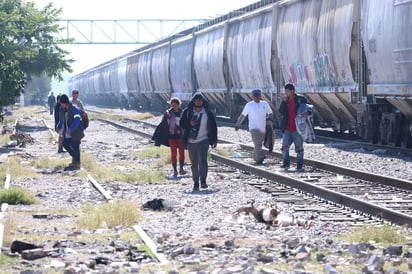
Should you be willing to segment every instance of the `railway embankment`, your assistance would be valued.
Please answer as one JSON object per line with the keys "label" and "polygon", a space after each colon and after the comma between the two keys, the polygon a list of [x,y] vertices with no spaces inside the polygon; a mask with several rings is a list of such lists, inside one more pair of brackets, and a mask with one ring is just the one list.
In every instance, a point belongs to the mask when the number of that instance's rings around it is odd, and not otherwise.
{"label": "railway embankment", "polygon": [[[32,270],[41,273],[360,273],[384,273],[411,272],[412,260],[411,240],[405,228],[387,225],[369,227],[365,224],[354,224],[320,218],[315,206],[303,203],[307,197],[298,191],[288,199],[282,200],[244,182],[254,182],[258,186],[262,179],[211,161],[208,180],[209,189],[193,193],[190,175],[171,177],[171,166],[164,157],[169,154],[166,148],[155,148],[150,140],[116,128],[92,118],[81,145],[82,157],[82,170],[63,172],[63,167],[71,161],[67,153],[57,154],[57,145],[40,119],[45,119],[50,126],[52,120],[46,111],[26,116],[18,121],[19,129],[32,137],[33,141],[21,146],[2,147],[3,166],[11,165],[14,160],[18,162],[19,172],[13,172],[9,186],[24,188],[33,193],[39,202],[31,205],[9,205],[3,213],[4,234],[2,252],[2,269],[15,273]],[[111,225],[104,217],[97,228],[85,228],[79,224],[79,219],[84,217],[88,207],[97,208],[110,202],[89,182],[88,174],[97,180],[115,201],[130,202],[136,206],[128,211],[130,215],[135,211],[140,214],[139,220],[130,225]],[[253,199],[257,208],[275,204],[285,214],[311,219],[311,226],[271,226],[258,222],[252,216],[232,214],[241,208],[248,206]],[[21,254],[12,252],[11,244],[17,241],[33,244],[42,249],[47,247],[50,252],[40,258],[23,258]],[[142,252],[147,246],[132,227],[140,226],[155,244],[156,252],[164,255],[168,263],[161,263],[150,251]],[[155,199],[163,199],[165,208],[159,211],[142,209],[142,204]],[[309,155],[312,149],[332,159],[335,152],[323,150],[329,147],[318,144],[306,147]],[[348,160],[347,152],[341,151],[337,156],[355,165],[355,158]],[[244,132],[235,134],[246,143],[249,134]],[[370,160],[360,154],[355,156],[359,164]],[[220,133],[229,137],[235,131],[221,128]],[[395,159],[378,159],[382,165],[385,160],[388,167],[391,161],[399,161]],[[393,235],[392,241],[381,242]],[[373,234],[377,237],[364,238]]]}

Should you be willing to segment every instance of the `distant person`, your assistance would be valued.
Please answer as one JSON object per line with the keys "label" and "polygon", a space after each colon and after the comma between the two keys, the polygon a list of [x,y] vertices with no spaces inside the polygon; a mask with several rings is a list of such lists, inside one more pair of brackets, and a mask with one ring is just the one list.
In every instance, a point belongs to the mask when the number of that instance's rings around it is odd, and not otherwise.
{"label": "distant person", "polygon": [[281,104],[279,110],[281,121],[280,127],[283,133],[281,150],[282,152],[282,159],[283,163],[281,167],[286,170],[290,168],[290,157],[289,153],[290,145],[294,143],[296,154],[297,167],[297,171],[302,171],[303,169],[304,155],[303,140],[302,136],[298,133],[295,119],[299,108],[301,104],[307,104],[306,98],[300,95],[295,94],[295,89],[294,85],[289,83],[285,85],[284,89],[285,95]]}
{"label": "distant person", "polygon": [[[61,110],[62,112],[60,101],[61,94],[58,94],[56,98],[56,104],[54,109],[54,113],[55,129],[57,129],[57,126],[59,122],[59,116],[64,114],[60,114]],[[63,147],[63,137],[59,132],[58,137],[58,153],[62,153],[64,152]]]}
{"label": "distant person", "polygon": [[53,113],[56,103],[56,99],[53,93],[52,91],[48,97],[48,103],[50,115],[53,115]]}
{"label": "distant person", "polygon": [[256,164],[263,164],[265,157],[262,147],[264,140],[265,140],[266,126],[267,123],[273,123],[273,112],[271,108],[267,102],[261,100],[261,90],[257,89],[252,91],[252,101],[248,102],[244,107],[242,112],[238,118],[235,127],[235,131],[239,130],[241,124],[247,116],[249,121],[249,125],[248,125],[254,145],[253,158]]}
{"label": "distant person", "polygon": [[[177,176],[178,174],[183,175],[187,173],[184,169],[185,155],[185,150],[183,142],[183,130],[180,126],[180,121],[182,114],[182,109],[180,108],[181,102],[179,98],[173,97],[170,101],[171,108],[167,109],[160,123],[156,128],[152,138],[155,142],[156,146],[164,145],[170,147],[172,167],[173,167],[173,175]],[[177,153],[179,153],[179,170],[178,172],[177,165]]]}
{"label": "distant person", "polygon": [[180,122],[180,126],[184,129],[183,141],[188,150],[189,155],[191,162],[192,178],[194,183],[193,190],[195,191],[199,190],[199,179],[201,188],[208,188],[207,182],[208,166],[208,161],[207,161],[209,145],[213,148],[216,148],[218,137],[217,126],[214,113],[210,110],[208,102],[202,94],[199,92],[194,94],[191,101],[183,112]]}
{"label": "distant person", "polygon": [[84,111],[84,107],[82,103],[79,98],[79,91],[77,90],[73,90],[72,93],[72,104],[76,106],[82,110]]}
{"label": "distant person", "polygon": [[80,146],[81,140],[84,136],[84,130],[80,122],[81,118],[80,110],[71,103],[67,95],[63,94],[60,98],[61,109],[62,109],[61,115],[59,115],[59,122],[56,131],[63,136],[63,146],[72,158],[72,162],[64,169],[65,171],[78,170],[80,169]]}

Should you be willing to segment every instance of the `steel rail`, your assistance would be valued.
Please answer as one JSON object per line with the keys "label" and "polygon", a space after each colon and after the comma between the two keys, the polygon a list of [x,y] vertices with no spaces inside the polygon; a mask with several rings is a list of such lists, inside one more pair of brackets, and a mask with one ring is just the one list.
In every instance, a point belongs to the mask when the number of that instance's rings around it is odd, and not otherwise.
{"label": "steel rail", "polygon": [[[297,189],[321,198],[337,204],[351,208],[368,215],[378,218],[384,219],[397,224],[412,227],[412,216],[355,198],[345,194],[340,193],[296,179],[285,176],[277,172],[272,172],[247,164],[219,155],[213,152],[210,152],[212,159],[240,170],[246,171],[266,179],[272,181]],[[365,178],[375,178],[378,182],[380,179],[383,183],[389,183],[389,186],[401,185],[405,183],[412,184],[411,182],[394,178],[381,176],[373,174],[363,174],[363,172],[340,167],[326,163],[312,160],[304,160],[308,163],[323,169],[329,171],[347,175],[351,177],[357,176]],[[151,134],[132,129],[114,122],[103,119],[98,119],[114,126],[139,135],[146,138],[151,138]],[[241,146],[241,148],[249,150],[254,149],[250,146],[242,144],[236,144]],[[275,157],[281,157],[280,153],[271,152],[270,155],[278,155]],[[223,140],[218,141],[222,143],[229,143],[233,144],[235,143]],[[147,126],[153,127],[153,125],[143,123]],[[338,172],[339,169],[342,173]]]}
{"label": "steel rail", "polygon": [[285,176],[277,172],[272,172],[243,163],[217,154],[218,153],[210,152],[213,160],[217,161],[240,170],[249,172],[266,179],[272,181],[309,193],[332,202],[338,203],[338,204],[349,207],[369,215],[387,220],[400,225],[407,225],[412,228],[412,216],[386,208],[343,194],[296,179]]}
{"label": "steel rail", "polygon": [[[317,139],[321,140],[325,140],[339,142],[344,142],[348,144],[348,146],[361,146],[371,150],[376,149],[383,149],[391,152],[392,153],[401,153],[407,156],[412,156],[412,149],[387,145],[381,145],[369,143],[361,140],[358,136],[344,133],[329,132],[328,130],[315,129],[315,133],[317,137]],[[234,123],[222,118],[218,118],[217,122],[219,126],[231,127],[234,128]],[[247,124],[242,123],[240,127],[241,129],[248,130]],[[277,129],[277,135],[279,132]]]}
{"label": "steel rail", "polygon": [[121,129],[138,135],[142,137],[151,139],[152,135],[147,133],[143,132],[133,129],[130,128],[126,126],[123,126],[115,122],[109,120],[98,118],[97,120],[101,121],[102,122],[107,123],[111,125]]}
{"label": "steel rail", "polygon": [[[327,171],[363,180],[382,184],[383,185],[411,191],[412,189],[412,182],[407,180],[402,179],[393,177],[380,175],[364,171],[356,170],[316,160],[305,159],[305,163],[311,166]],[[281,153],[277,152],[270,152],[265,149],[268,154],[277,158],[281,159]],[[241,144],[237,144],[243,149],[250,151],[252,151],[253,147],[249,145]],[[219,139],[219,143],[236,144],[228,140]],[[151,124],[146,122],[140,122],[146,126],[155,127]],[[149,136],[149,134],[134,132],[144,137]],[[290,157],[292,161],[296,161],[296,157],[291,155]],[[136,122],[136,120],[130,119],[125,119],[129,121]]]}
{"label": "steel rail", "polygon": [[[327,171],[367,181],[372,182],[379,183],[386,186],[412,191],[412,182],[407,180],[402,179],[393,177],[380,175],[364,171],[356,170],[316,160],[305,159],[305,163],[311,166]],[[270,152],[265,149],[267,154],[277,158],[281,159],[281,153],[277,152]],[[253,147],[249,145],[241,144],[237,144],[243,149],[250,151],[252,151]],[[236,144],[228,140],[219,139],[219,143]],[[155,127],[155,126],[149,123],[139,121],[146,126]],[[132,131],[139,134],[144,137],[149,136],[149,135],[144,133],[140,133]],[[296,161],[296,157],[291,155],[290,157],[292,161]],[[132,122],[136,122],[136,120],[130,119],[125,119]]]}
{"label": "steel rail", "polygon": [[[412,190],[412,182],[407,180],[386,176],[376,174],[364,171],[356,170],[316,160],[306,159],[305,157],[305,163],[311,166],[324,170],[339,174],[348,176],[367,181],[379,183],[386,186],[392,187],[396,187],[402,189],[408,190]],[[277,158],[281,159],[282,155],[278,152],[267,152],[268,154]],[[241,148],[247,150],[252,151],[254,147],[248,146],[250,145],[239,144]],[[291,161],[296,161],[296,157],[291,155]]]}

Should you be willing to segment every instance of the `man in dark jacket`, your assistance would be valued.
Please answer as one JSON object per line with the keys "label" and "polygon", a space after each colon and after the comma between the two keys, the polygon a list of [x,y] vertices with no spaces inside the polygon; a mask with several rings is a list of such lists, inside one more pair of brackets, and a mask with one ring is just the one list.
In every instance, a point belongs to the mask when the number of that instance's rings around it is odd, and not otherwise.
{"label": "man in dark jacket", "polygon": [[194,94],[191,101],[183,112],[180,122],[180,126],[184,129],[183,141],[188,150],[189,156],[191,163],[192,177],[194,184],[193,190],[195,191],[199,190],[199,179],[201,188],[207,188],[208,186],[206,182],[208,171],[208,165],[207,158],[209,145],[213,148],[215,148],[217,144],[217,126],[214,113],[210,110],[208,102],[202,94],[199,92]]}
{"label": "man in dark jacket", "polygon": [[285,95],[279,109],[279,112],[281,117],[280,126],[283,133],[282,142],[282,149],[281,147],[283,164],[284,165],[280,166],[286,170],[290,168],[290,163],[289,148],[293,141],[295,147],[297,163],[297,171],[302,171],[303,169],[304,154],[303,143],[303,139],[301,135],[297,132],[296,124],[295,120],[298,108],[302,104],[307,103],[306,98],[300,95],[295,94],[295,87],[290,83],[285,85]]}
{"label": "man in dark jacket", "polygon": [[48,103],[50,115],[53,115],[54,108],[56,104],[56,99],[53,93],[54,92],[51,92],[48,98]]}
{"label": "man in dark jacket", "polygon": [[84,136],[84,130],[80,122],[81,120],[81,113],[79,109],[71,104],[67,95],[63,94],[60,98],[61,109],[62,109],[61,115],[59,115],[59,122],[56,128],[57,132],[62,134],[63,138],[63,146],[72,158],[72,163],[64,169],[66,170],[80,170],[80,146],[81,140]]}
{"label": "man in dark jacket", "polygon": [[[61,94],[58,94],[56,98],[57,101],[54,110],[55,128],[56,130],[60,119],[59,118],[61,114],[59,113],[62,111],[60,101]],[[63,137],[60,133],[58,136],[58,153],[62,153],[66,151],[63,150]]]}

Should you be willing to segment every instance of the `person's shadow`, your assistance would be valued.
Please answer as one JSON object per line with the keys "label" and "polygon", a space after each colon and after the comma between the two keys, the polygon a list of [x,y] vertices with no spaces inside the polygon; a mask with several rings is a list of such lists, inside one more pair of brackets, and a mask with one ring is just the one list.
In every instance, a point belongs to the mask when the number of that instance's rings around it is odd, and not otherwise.
{"label": "person's shadow", "polygon": [[197,195],[205,195],[212,194],[216,193],[220,191],[219,189],[208,189],[210,188],[206,189],[194,190],[188,191],[184,191],[184,194]]}
{"label": "person's shadow", "polygon": [[187,174],[185,175],[179,175],[177,176],[171,175],[167,177],[169,180],[178,181],[183,180],[181,179],[191,178],[191,175]]}

